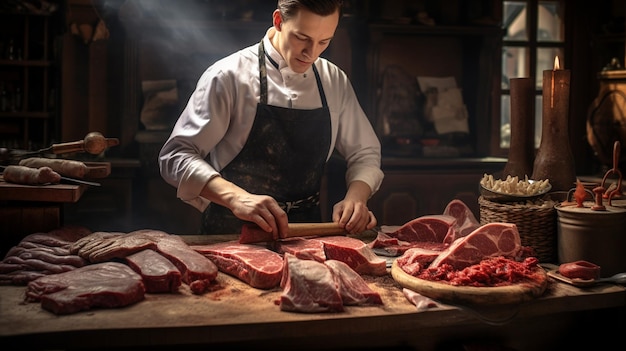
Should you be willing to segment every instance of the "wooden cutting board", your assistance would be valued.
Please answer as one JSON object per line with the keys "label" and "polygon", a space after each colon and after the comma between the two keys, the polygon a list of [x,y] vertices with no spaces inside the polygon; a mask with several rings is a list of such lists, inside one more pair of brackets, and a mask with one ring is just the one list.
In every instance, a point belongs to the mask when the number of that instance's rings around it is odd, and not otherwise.
{"label": "wooden cutting board", "polygon": [[526,283],[508,286],[490,287],[476,287],[456,286],[417,278],[406,273],[399,267],[396,260],[392,263],[391,274],[395,281],[404,287],[412,290],[433,299],[451,303],[465,303],[477,305],[497,305],[521,303],[541,296],[545,291],[548,284],[548,279],[547,275],[543,269],[536,270],[541,282],[535,285]]}
{"label": "wooden cutting board", "polygon": [[67,203],[74,203],[78,201],[88,186],[86,185],[62,184],[40,185],[27,185],[8,183],[0,175],[0,200],[9,201],[27,201],[44,202]]}

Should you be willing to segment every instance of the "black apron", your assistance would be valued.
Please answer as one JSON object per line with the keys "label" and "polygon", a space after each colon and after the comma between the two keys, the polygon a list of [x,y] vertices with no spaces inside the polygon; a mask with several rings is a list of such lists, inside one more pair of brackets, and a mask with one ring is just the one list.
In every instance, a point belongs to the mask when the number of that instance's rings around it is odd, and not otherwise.
{"label": "black apron", "polygon": [[[261,94],[254,121],[246,143],[238,155],[221,172],[222,177],[253,194],[272,196],[286,212],[290,222],[321,222],[321,212],[319,204],[320,187],[331,139],[331,122],[329,109],[316,65],[312,65],[323,107],[310,110],[291,109],[267,104],[267,79],[264,44],[262,40],[259,49],[260,90]],[[211,202],[203,214],[201,233],[206,234],[240,234],[243,221],[234,216],[229,209]],[[268,57],[273,65],[278,66]]]}

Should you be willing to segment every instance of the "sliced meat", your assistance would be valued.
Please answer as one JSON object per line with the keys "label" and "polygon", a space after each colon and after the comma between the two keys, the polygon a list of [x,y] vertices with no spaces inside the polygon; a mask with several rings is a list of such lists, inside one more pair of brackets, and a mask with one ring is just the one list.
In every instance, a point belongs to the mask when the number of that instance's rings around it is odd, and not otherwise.
{"label": "sliced meat", "polygon": [[519,256],[522,249],[519,233],[516,225],[511,223],[492,222],[484,225],[478,228],[468,235],[457,240],[445,250],[431,263],[430,267],[437,267],[443,264],[448,264],[457,269],[462,269],[468,266],[479,263],[483,259],[492,257],[501,256],[509,258],[514,258]]}
{"label": "sliced meat", "polygon": [[327,260],[334,259],[345,263],[359,274],[364,274],[378,276],[386,275],[388,273],[386,260],[377,256],[364,242],[358,239],[345,236],[329,236],[327,237],[320,237],[312,240],[318,240],[323,243],[324,251]]}
{"label": "sliced meat", "polygon": [[446,243],[430,242],[409,242],[400,240],[390,236],[386,232],[378,231],[376,239],[367,244],[375,253],[387,256],[401,256],[408,250],[414,248],[436,251],[442,251],[450,245]]}
{"label": "sliced meat", "polygon": [[382,305],[383,303],[380,294],[371,289],[362,277],[345,263],[335,260],[328,260],[323,263],[330,268],[336,279],[341,297],[344,305]]}
{"label": "sliced meat", "polygon": [[321,262],[332,259],[338,260],[344,262],[359,274],[377,275],[378,276],[387,274],[386,261],[376,255],[370,247],[362,241],[358,239],[345,236],[324,236],[326,237],[303,238],[291,238],[277,241],[275,248],[276,251],[282,254],[289,253],[301,259],[309,259]]}
{"label": "sliced meat", "polygon": [[281,255],[264,247],[250,244],[241,244],[236,241],[225,242],[207,245],[192,245],[191,248],[208,258],[217,266],[220,271],[238,278],[253,287],[261,289],[270,289],[279,286],[282,277],[283,259]]}
{"label": "sliced meat", "polygon": [[126,306],[144,300],[145,290],[141,276],[124,264],[116,262],[107,262],[82,267],[68,272],[41,277],[28,283],[25,300],[29,302],[41,302],[42,308],[58,315],[70,314],[94,308],[113,308]]}
{"label": "sliced meat", "polygon": [[279,240],[274,243],[274,251],[284,254],[289,253],[301,259],[311,259],[320,262],[324,262],[326,259],[326,255],[324,252],[324,246],[323,242],[312,238],[308,238],[294,237],[295,238],[290,238]]}
{"label": "sliced meat", "polygon": [[218,272],[217,266],[210,260],[201,254],[194,250],[178,236],[174,235],[170,235],[160,238],[157,242],[156,250],[171,261],[182,273],[182,281],[190,285],[199,280],[192,289],[195,294],[202,293],[208,287],[209,283],[213,282],[217,276]]}
{"label": "sliced meat", "polygon": [[456,230],[458,237],[463,237],[469,234],[480,226],[480,222],[476,218],[474,214],[464,202],[458,199],[454,199],[450,201],[444,210],[443,215],[453,216],[457,220],[456,226]]}
{"label": "sliced meat", "polygon": [[93,263],[104,262],[116,258],[124,258],[129,255],[147,249],[156,249],[157,241],[171,235],[162,231],[147,229],[143,229],[128,233],[112,232],[97,232],[92,234],[77,241],[71,245],[70,250],[72,253],[77,254]]}
{"label": "sliced meat", "polygon": [[176,266],[181,273],[182,281],[190,286],[195,294],[203,293],[215,279],[218,272],[217,266],[207,258],[194,250],[177,235],[172,235],[162,231],[149,229],[142,229],[127,234],[102,232],[94,233],[78,241],[70,247],[70,251],[77,254],[93,263],[107,261],[115,258],[122,259],[134,253],[147,249],[151,249],[160,253]]}
{"label": "sliced meat", "polygon": [[[408,222],[393,232],[387,233],[391,236],[407,242],[437,242],[441,243],[446,242],[451,243],[456,236],[455,234],[456,226],[456,220],[454,217],[446,215],[426,215],[414,219]],[[447,236],[449,240],[445,240]]]}
{"label": "sliced meat", "polygon": [[397,260],[398,265],[407,273],[411,275],[416,275],[423,269],[429,266],[442,252],[438,250],[433,250],[421,248],[411,248],[402,255]]}
{"label": "sliced meat", "polygon": [[434,308],[438,306],[436,301],[432,299],[422,295],[412,290],[405,288],[401,291],[408,301],[415,305],[418,311],[426,310],[430,308]]}
{"label": "sliced meat", "polygon": [[146,249],[130,255],[125,258],[126,262],[133,270],[141,275],[147,293],[160,293],[177,292],[182,283],[181,274],[174,264],[162,255],[151,249]]}
{"label": "sliced meat", "polygon": [[18,165],[10,165],[5,167],[3,173],[3,178],[6,182],[18,184],[32,185],[55,184],[59,183],[61,179],[60,175],[49,167],[32,168],[30,167]]}
{"label": "sliced meat", "polygon": [[293,255],[286,253],[284,259],[283,273],[280,285],[284,290],[280,297],[280,310],[285,311],[309,313],[324,312],[340,312],[344,310],[343,301],[339,291],[338,284],[330,268],[325,264],[312,260],[304,259],[300,259]]}

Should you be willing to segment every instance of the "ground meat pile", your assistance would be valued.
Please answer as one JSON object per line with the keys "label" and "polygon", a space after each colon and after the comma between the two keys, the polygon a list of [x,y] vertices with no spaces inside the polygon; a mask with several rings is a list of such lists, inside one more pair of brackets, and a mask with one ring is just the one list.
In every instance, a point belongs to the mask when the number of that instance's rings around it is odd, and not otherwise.
{"label": "ground meat pile", "polygon": [[486,259],[477,264],[469,266],[461,270],[457,270],[452,266],[448,264],[443,264],[437,267],[423,269],[416,277],[421,279],[439,282],[457,286],[489,287],[500,286],[506,286],[535,279],[538,261],[537,257],[528,257],[520,262],[500,256]]}

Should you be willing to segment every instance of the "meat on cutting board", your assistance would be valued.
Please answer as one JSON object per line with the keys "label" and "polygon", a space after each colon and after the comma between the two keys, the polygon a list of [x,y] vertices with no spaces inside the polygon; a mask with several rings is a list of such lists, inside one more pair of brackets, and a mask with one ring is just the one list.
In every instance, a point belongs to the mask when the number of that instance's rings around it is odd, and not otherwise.
{"label": "meat on cutting board", "polygon": [[58,315],[70,314],[94,308],[113,308],[127,306],[145,299],[145,289],[141,276],[124,264],[116,262],[106,262],[84,266],[68,272],[41,277],[28,283],[25,300],[29,302],[41,302],[42,308]]}
{"label": "meat on cutting board", "polygon": [[42,276],[69,271],[89,263],[81,257],[70,254],[69,247],[72,241],[90,233],[87,228],[75,226],[67,226],[44,233],[33,233],[26,236],[15,246],[10,249],[0,263],[0,285],[25,285],[29,282]]}
{"label": "meat on cutting board", "polygon": [[344,306],[354,305],[382,305],[383,301],[380,295],[369,287],[363,278],[345,263],[337,260],[328,260],[323,263],[314,260],[298,258],[288,253],[284,256],[284,264],[283,273],[280,285],[283,289],[280,299],[280,309],[285,311],[311,313],[320,312],[340,312],[344,310]]}
{"label": "meat on cutting board", "polygon": [[371,248],[377,253],[387,256],[400,256],[410,249],[415,248],[433,251],[441,251],[448,247],[449,243],[429,242],[411,242],[400,240],[391,236],[385,232],[381,231],[378,231],[377,236],[374,240],[367,244]]}
{"label": "meat on cutting board", "polygon": [[192,245],[191,248],[203,255],[213,262],[218,268],[222,272],[238,278],[253,287],[261,289],[270,289],[279,286],[282,277],[283,259],[281,255],[262,246],[250,244],[241,244],[236,241],[231,241],[205,245]]}
{"label": "meat on cutting board", "polygon": [[400,227],[394,231],[387,234],[400,240],[411,242],[428,242],[451,243],[456,237],[456,229],[457,221],[454,217],[446,215],[424,215],[410,221]]}
{"label": "meat on cutting board", "polygon": [[474,214],[464,202],[458,199],[454,199],[449,202],[444,210],[443,215],[453,216],[457,220],[456,226],[456,230],[458,237],[463,237],[469,234],[480,226],[480,222],[476,218]]}
{"label": "meat on cutting board", "polygon": [[326,237],[321,237],[313,240],[319,240],[323,243],[324,251],[327,260],[337,260],[345,263],[357,273],[378,276],[386,275],[388,273],[386,260],[377,256],[364,242],[358,239],[345,236],[330,236]]}
{"label": "meat on cutting board", "polygon": [[146,249],[127,256],[125,259],[127,263],[133,270],[141,275],[147,293],[161,293],[176,292],[182,283],[180,272],[172,262],[154,250]]}
{"label": "meat on cutting board", "polygon": [[503,256],[509,258],[515,258],[521,253],[522,249],[519,233],[516,225],[511,223],[492,222],[481,226],[466,236],[458,239],[438,256],[430,265],[430,267],[437,267],[443,264],[449,264],[456,269],[462,269],[466,267],[477,263],[486,258],[499,256]]}
{"label": "meat on cutting board", "polygon": [[362,277],[345,263],[335,260],[328,260],[323,263],[330,268],[335,277],[338,282],[339,290],[344,305],[382,305],[383,303],[381,295],[370,288]]}
{"label": "meat on cutting board", "polygon": [[396,259],[399,266],[401,266],[403,270],[409,274],[414,275],[418,274],[421,270],[429,266],[443,251],[437,250],[433,250],[415,247],[408,250],[402,255]]}
{"label": "meat on cutting board", "polygon": [[340,293],[338,284],[330,268],[323,263],[312,260],[300,259],[293,255],[286,253],[284,259],[283,273],[280,285],[283,291],[280,297],[280,310],[285,311],[310,313],[321,312],[340,312],[344,310],[343,301]]}
{"label": "meat on cutting board", "polygon": [[71,251],[87,259],[91,262],[101,262],[110,260],[115,258],[122,259],[134,253],[147,249],[155,250],[172,262],[181,273],[182,281],[191,286],[191,291],[197,294],[204,292],[217,276],[218,270],[215,264],[201,254],[192,249],[181,237],[157,230],[147,229],[142,229],[125,234],[101,232],[92,234],[75,242],[71,247]]}
{"label": "meat on cutting board", "polygon": [[320,262],[332,259],[344,262],[359,274],[376,275],[378,276],[387,274],[386,261],[375,254],[370,247],[362,241],[358,239],[345,236],[323,236],[325,237],[303,238],[292,238],[278,241],[275,247],[276,251],[282,254],[289,253],[301,259],[311,259]]}
{"label": "meat on cutting board", "polygon": [[323,242],[314,238],[293,237],[280,240],[273,243],[273,250],[282,254],[289,253],[301,259],[311,259],[320,262],[324,262],[326,259],[326,255],[324,252],[324,246]]}

